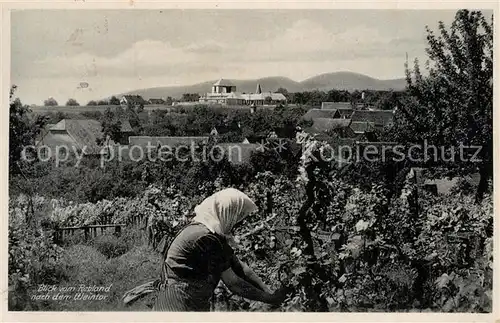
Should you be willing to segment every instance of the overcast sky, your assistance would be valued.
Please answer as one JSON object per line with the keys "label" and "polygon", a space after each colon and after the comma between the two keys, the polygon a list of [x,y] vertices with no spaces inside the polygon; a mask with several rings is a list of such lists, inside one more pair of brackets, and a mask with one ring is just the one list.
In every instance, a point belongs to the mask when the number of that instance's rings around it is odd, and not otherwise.
{"label": "overcast sky", "polygon": [[[448,24],[453,20],[455,11],[375,10],[284,10],[280,11],[244,10],[71,10],[32,10],[12,12],[12,62],[11,79],[18,87],[18,96],[26,104],[40,104],[50,95],[62,104],[71,97],[84,104],[89,100],[131,90],[148,87],[192,84],[222,77],[232,79],[246,79],[270,76],[285,76],[297,81],[322,73],[340,71],[352,71],[383,79],[404,77],[404,65],[406,51],[412,61],[416,56],[425,61],[425,25],[435,29],[440,20]],[[79,89],[79,82],[89,82],[89,89]]]}

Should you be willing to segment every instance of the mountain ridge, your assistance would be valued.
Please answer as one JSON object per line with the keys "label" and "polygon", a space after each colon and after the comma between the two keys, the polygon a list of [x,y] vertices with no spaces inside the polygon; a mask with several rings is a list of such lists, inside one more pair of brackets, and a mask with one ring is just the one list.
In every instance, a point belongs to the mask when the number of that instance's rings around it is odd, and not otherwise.
{"label": "mountain ridge", "polygon": [[[343,71],[338,72],[324,73],[311,77],[299,82],[283,76],[271,76],[254,79],[229,79],[236,87],[238,92],[253,93],[256,88],[258,82],[261,85],[262,91],[269,91],[273,92],[281,87],[286,89],[290,92],[298,92],[318,90],[327,91],[333,89],[354,91],[353,90],[403,90],[407,82],[404,78],[384,80],[371,77],[363,74]],[[179,98],[185,93],[196,93],[203,94],[211,91],[211,86],[218,80],[210,80],[190,85],[168,86],[163,86],[140,89],[125,92],[118,95],[140,95],[146,99],[154,98],[167,97]]]}

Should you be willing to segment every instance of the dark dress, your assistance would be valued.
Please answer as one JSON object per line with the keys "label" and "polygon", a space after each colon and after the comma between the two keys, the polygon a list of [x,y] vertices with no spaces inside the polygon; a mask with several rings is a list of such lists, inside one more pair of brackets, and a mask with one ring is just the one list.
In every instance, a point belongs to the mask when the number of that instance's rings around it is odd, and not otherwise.
{"label": "dark dress", "polygon": [[158,311],[210,311],[210,299],[221,278],[222,272],[232,267],[234,254],[225,237],[210,232],[206,226],[200,223],[192,223],[185,227],[173,240],[167,252],[162,274],[165,283],[160,290],[153,310]]}

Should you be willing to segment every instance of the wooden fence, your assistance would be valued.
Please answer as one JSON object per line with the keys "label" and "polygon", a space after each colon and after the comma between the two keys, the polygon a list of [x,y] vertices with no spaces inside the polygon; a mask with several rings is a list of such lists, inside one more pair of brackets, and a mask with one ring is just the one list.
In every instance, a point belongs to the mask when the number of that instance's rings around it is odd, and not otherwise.
{"label": "wooden fence", "polygon": [[114,234],[120,236],[122,227],[126,224],[98,224],[96,225],[92,225],[71,227],[67,227],[57,228],[54,235],[54,243],[58,244],[62,243],[64,239],[75,235],[75,233],[83,231],[84,233],[85,240],[101,235],[105,234],[109,228],[114,228]]}
{"label": "wooden fence", "polygon": [[[100,216],[99,220],[95,221],[91,224],[82,226],[64,227],[56,228],[54,234],[54,243],[61,244],[66,239],[68,239],[78,233],[83,231],[85,240],[87,240],[107,233],[109,229],[114,229],[114,235],[120,235],[123,227],[134,228],[138,228],[146,231],[146,235],[154,235],[154,232],[148,232],[151,230],[151,223],[148,223],[148,215],[140,212],[131,216],[127,217],[124,223],[117,224],[113,222],[113,215],[109,214]],[[268,214],[272,214],[273,206],[273,200],[271,192],[267,192],[265,201],[263,206],[266,210]],[[158,220],[165,221],[166,219],[166,214],[161,211],[161,218]],[[151,203],[157,210],[162,211],[160,206],[155,203]]]}
{"label": "wooden fence", "polygon": [[144,215],[140,214],[136,215],[135,215],[128,218],[125,224],[128,226],[137,227],[143,228],[144,229],[146,225],[146,219]]}

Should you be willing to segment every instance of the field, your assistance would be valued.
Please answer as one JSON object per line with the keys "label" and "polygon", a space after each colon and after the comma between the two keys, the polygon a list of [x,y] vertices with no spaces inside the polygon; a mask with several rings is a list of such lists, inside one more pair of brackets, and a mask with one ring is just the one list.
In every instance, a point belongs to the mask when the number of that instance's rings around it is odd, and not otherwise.
{"label": "field", "polygon": [[[119,106],[109,105],[100,105],[96,106],[31,106],[33,113],[38,114],[59,113],[57,112],[72,114],[88,112],[99,112],[104,113],[108,109],[114,109]],[[143,110],[147,111],[162,110],[169,111],[172,107],[164,105],[145,105]]]}

